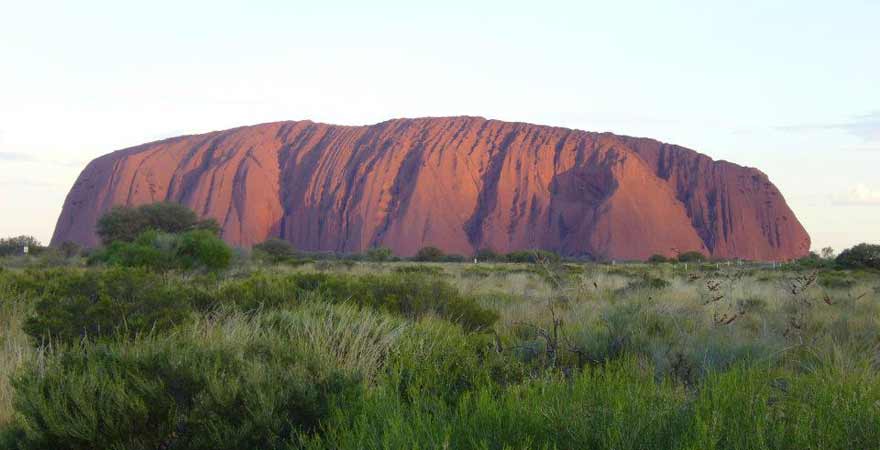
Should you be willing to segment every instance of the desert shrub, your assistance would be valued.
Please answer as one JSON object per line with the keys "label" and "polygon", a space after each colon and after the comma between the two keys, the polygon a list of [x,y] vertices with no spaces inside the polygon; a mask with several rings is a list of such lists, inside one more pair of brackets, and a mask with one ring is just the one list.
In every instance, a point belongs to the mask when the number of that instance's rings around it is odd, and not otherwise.
{"label": "desert shrub", "polygon": [[695,262],[703,262],[707,260],[706,256],[698,251],[687,251],[689,252],[682,253],[678,256],[677,260],[684,263]]}
{"label": "desert shrub", "polygon": [[26,236],[25,235],[0,239],[0,257],[5,256],[19,255],[23,254],[23,249],[28,246],[28,254],[39,254],[44,248],[37,239],[31,236]]}
{"label": "desert shrub", "polygon": [[243,343],[221,338],[205,340],[183,335],[138,340],[127,343],[112,343],[74,347],[50,357],[42,367],[31,365],[15,380],[17,424],[24,432],[12,438],[21,449],[77,449],[122,448],[233,449],[282,448],[300,433],[314,432],[338,403],[354,410],[363,389],[358,379],[326,365],[318,359],[291,346],[291,342],[259,333],[244,336]]}
{"label": "desert shrub", "polygon": [[301,291],[314,289],[327,278],[321,274],[304,274],[293,277],[274,276],[259,272],[246,278],[238,280],[231,280],[223,283],[215,295],[209,298],[209,304],[202,303],[198,306],[202,309],[209,309],[225,305],[234,305],[239,308],[247,311],[270,308],[278,308],[295,304]]}
{"label": "desert shrub", "polygon": [[134,267],[141,267],[159,271],[165,271],[172,270],[176,265],[174,250],[175,238],[171,235],[152,230],[142,233],[134,242],[128,242],[121,240],[117,240],[91,254],[89,260],[89,264],[101,263],[113,266]]}
{"label": "desert shrub", "polygon": [[440,260],[444,262],[455,263],[461,263],[466,261],[467,260],[465,256],[458,254],[447,254]]}
{"label": "desert shrub", "polygon": [[359,375],[372,385],[383,373],[391,352],[395,352],[403,339],[410,339],[411,322],[382,312],[345,304],[331,304],[319,302],[305,302],[295,308],[258,314],[245,326],[261,328],[273,336],[289,340],[310,351],[330,359],[334,366],[352,375]]}
{"label": "desert shrub", "polygon": [[74,242],[70,241],[64,241],[59,247],[60,252],[67,258],[72,258],[80,255],[82,251],[82,247],[78,244]]}
{"label": "desert shrub", "polygon": [[767,307],[767,302],[765,299],[758,297],[748,297],[737,301],[737,308],[745,313],[752,313],[763,312]]}
{"label": "desert shrub", "polygon": [[176,259],[180,268],[186,270],[201,268],[217,271],[228,267],[232,258],[232,251],[228,245],[209,231],[203,230],[194,230],[179,235],[179,242],[176,251]]}
{"label": "desert shrub", "polygon": [[465,297],[449,283],[441,279],[419,275],[399,275],[370,275],[357,277],[329,276],[315,289],[322,293],[325,299],[333,301],[350,301],[357,304],[398,313],[408,317],[420,317],[430,313],[437,314],[447,319],[460,324],[471,331],[488,328],[499,318],[496,312],[481,307],[472,299]]}
{"label": "desert shrub", "polygon": [[658,254],[654,254],[648,258],[647,262],[656,264],[669,262],[669,258],[663,255]]}
{"label": "desert shrub", "polygon": [[838,265],[845,268],[854,269],[880,269],[880,245],[873,245],[863,243],[841,252],[835,260]]}
{"label": "desert shrub", "polygon": [[491,449],[612,448],[616,449],[677,448],[680,434],[688,418],[684,393],[670,384],[654,382],[650,372],[643,370],[633,360],[623,362],[575,374],[567,381],[555,376],[544,377],[500,391],[483,381],[452,399],[442,399],[423,390],[415,397],[400,395],[395,391],[381,391],[367,400],[361,415],[352,420],[340,414],[334,416],[323,433],[306,439],[305,448],[314,449],[332,448],[340,449],[421,448]]}
{"label": "desert shrub", "polygon": [[98,220],[96,232],[105,245],[116,241],[129,242],[135,241],[143,232],[150,230],[155,230],[166,233],[181,233],[194,230],[202,230],[215,235],[219,235],[220,228],[218,223],[213,219],[199,220],[198,216],[190,209],[180,204],[169,202],[158,202],[137,207],[121,206],[115,206]]}
{"label": "desert shrub", "polygon": [[[785,382],[770,371],[753,368],[735,368],[729,371],[710,374],[694,405],[694,425],[688,430],[693,434],[689,439],[694,444],[691,448],[718,449],[784,448],[783,422],[773,420],[776,408],[772,405],[781,400],[784,394]],[[742,413],[743,409],[751,411],[748,415]]]}
{"label": "desert shrub", "polygon": [[508,262],[517,263],[537,263],[541,262],[558,263],[561,259],[559,255],[552,251],[535,249],[533,250],[526,250],[510,252],[504,257]]}
{"label": "desert shrub", "polygon": [[116,241],[129,242],[133,241],[142,233],[148,229],[146,220],[140,212],[135,208],[118,206],[113,208],[102,216],[98,221],[96,231],[101,240],[105,245]]}
{"label": "desert shrub", "polygon": [[114,268],[103,271],[74,271],[58,272],[45,280],[45,284],[33,292],[39,295],[34,314],[24,323],[24,331],[39,341],[58,340],[68,342],[77,341],[84,338],[93,339],[120,333],[128,335],[166,330],[190,320],[191,302],[187,287],[166,284],[159,276],[142,269]]}
{"label": "desert shrub", "polygon": [[461,271],[461,275],[464,277],[485,278],[495,274],[505,273],[505,270],[500,268],[484,265],[473,265],[465,267]]}
{"label": "desert shrub", "polygon": [[253,248],[255,255],[272,263],[276,263],[288,260],[296,256],[296,251],[292,244],[285,240],[276,238],[272,238],[253,246]]}
{"label": "desert shrub", "polygon": [[157,271],[205,269],[212,270],[221,270],[228,267],[232,259],[232,250],[221,240],[209,232],[202,230],[193,230],[178,234],[170,234],[152,230],[142,233],[133,243],[117,240],[90,255],[90,263],[101,263],[113,266],[148,268]]}
{"label": "desert shrub", "polygon": [[669,281],[646,274],[636,279],[631,281],[623,288],[617,292],[621,294],[626,294],[634,291],[647,290],[661,290],[669,288],[671,284]]}
{"label": "desert shrub", "polygon": [[409,265],[403,266],[395,267],[394,272],[405,274],[413,274],[436,275],[442,275],[444,272],[442,268],[438,266],[422,265]]}
{"label": "desert shrub", "polygon": [[834,289],[848,289],[852,287],[856,284],[856,280],[851,277],[850,275],[845,272],[837,271],[824,271],[818,274],[818,284],[823,287]]}
{"label": "desert shrub", "polygon": [[829,261],[821,257],[818,253],[811,251],[809,254],[796,260],[795,263],[797,266],[805,268],[814,269],[822,267],[827,266]]}
{"label": "desert shrub", "polygon": [[789,448],[873,448],[880,440],[880,378],[868,362],[858,362],[853,366],[842,365],[838,362],[824,361],[810,372],[797,376],[786,383],[774,382],[777,387],[774,400],[781,399],[784,411],[776,417],[789,418],[786,437]]}
{"label": "desert shrub", "polygon": [[369,261],[376,262],[382,262],[394,260],[394,256],[390,248],[385,247],[373,247],[366,251],[364,258]]}
{"label": "desert shrub", "polygon": [[444,280],[421,273],[402,273],[358,276],[328,273],[298,273],[284,276],[267,274],[258,272],[245,278],[225,281],[217,291],[198,303],[199,308],[207,310],[224,305],[234,305],[241,309],[250,310],[291,307],[306,300],[336,303],[348,303],[414,318],[435,314],[475,331],[490,328],[499,316],[495,311],[482,307],[472,298],[464,296],[453,286]]}
{"label": "desert shrub", "polygon": [[33,265],[39,268],[49,268],[65,266],[72,263],[58,248],[47,248],[40,251]]}
{"label": "desert shrub", "polygon": [[445,254],[442,250],[436,247],[431,246],[427,246],[418,250],[417,254],[412,258],[414,261],[425,262],[440,262],[444,260]]}
{"label": "desert shrub", "polygon": [[389,357],[389,383],[406,399],[413,401],[423,396],[437,397],[447,402],[453,401],[469,390],[490,383],[491,377],[487,365],[482,364],[481,355],[485,355],[486,341],[484,336],[467,334],[447,322],[435,320],[426,320],[412,326]]}
{"label": "desert shrub", "polygon": [[476,251],[475,257],[478,261],[483,262],[499,262],[505,260],[505,256],[497,252],[491,248],[483,248]]}
{"label": "desert shrub", "polygon": [[328,271],[351,270],[357,263],[357,261],[353,259],[321,259],[314,262],[314,268],[319,271]]}

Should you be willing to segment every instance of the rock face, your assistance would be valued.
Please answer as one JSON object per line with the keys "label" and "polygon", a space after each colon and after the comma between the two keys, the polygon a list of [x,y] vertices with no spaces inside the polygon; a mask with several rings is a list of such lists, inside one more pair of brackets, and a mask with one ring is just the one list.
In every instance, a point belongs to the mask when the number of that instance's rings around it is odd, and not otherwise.
{"label": "rock face", "polygon": [[302,250],[354,252],[381,245],[408,256],[427,244],[464,256],[486,246],[500,252],[538,247],[573,256],[642,260],[652,255],[697,250],[716,257],[782,261],[807,254],[811,240],[777,189],[761,171],[713,159],[688,149],[647,139],[469,117],[393,120],[370,126],[336,126],[305,121],[271,123],[160,141],[118,151],[95,159],[84,169],[68,195],[51,243],[71,241],[88,246],[99,244],[94,230],[97,219],[113,205],[134,205],[165,200],[183,203],[203,216],[216,218],[223,228],[223,238],[232,245],[249,246],[274,236],[286,239]]}

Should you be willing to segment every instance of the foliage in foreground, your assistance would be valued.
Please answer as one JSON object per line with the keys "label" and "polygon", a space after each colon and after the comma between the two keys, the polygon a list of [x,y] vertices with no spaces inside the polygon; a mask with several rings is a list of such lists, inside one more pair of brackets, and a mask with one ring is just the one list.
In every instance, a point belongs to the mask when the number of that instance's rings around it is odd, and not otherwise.
{"label": "foliage in foreground", "polygon": [[253,333],[238,342],[218,334],[207,340],[185,335],[71,347],[42,367],[28,366],[14,382],[16,391],[15,408],[21,420],[11,439],[21,448],[46,449],[77,449],[118,448],[133,449],[176,448],[209,449],[279,448],[292,440],[300,432],[312,432],[337,404],[352,404],[363,391],[358,378],[323,364],[318,355],[295,349],[297,343],[275,338],[264,333]]}
{"label": "foliage in foreground", "polygon": [[368,274],[296,271],[214,274],[164,273],[128,268],[0,271],[0,302],[13,298],[17,306],[0,308],[0,324],[18,329],[23,321],[36,342],[52,339],[52,347],[37,348],[14,373],[14,410],[0,417],[0,448],[41,449],[141,448],[216,449],[288,448],[335,449],[437,448],[794,449],[877,448],[880,441],[880,313],[880,279],[871,271],[782,272],[696,269],[684,274],[671,265],[628,267],[439,266],[383,265],[370,266]]}
{"label": "foliage in foreground", "polygon": [[116,267],[103,270],[76,270],[32,271],[8,276],[16,290],[36,298],[34,313],[27,320],[23,329],[38,342],[64,341],[71,342],[121,334],[130,336],[165,331],[186,323],[196,314],[209,312],[221,308],[232,308],[244,311],[295,307],[309,301],[352,304],[413,318],[436,314],[471,330],[488,329],[498,317],[494,311],[481,307],[472,299],[463,296],[447,282],[436,277],[408,274],[354,276],[331,274],[295,274],[281,276],[256,273],[244,278],[219,283],[212,277],[185,280],[169,279],[143,268]]}
{"label": "foliage in foreground", "polygon": [[[846,368],[827,362],[801,372],[744,364],[708,375],[695,392],[666,378],[657,380],[653,367],[630,355],[568,374],[554,371],[530,376],[518,369],[515,361],[484,348],[482,338],[432,320],[395,329],[374,320],[349,339],[339,327],[324,337],[298,331],[303,323],[321,317],[295,311],[288,313],[263,313],[253,319],[230,318],[211,324],[201,323],[172,335],[70,347],[52,355],[41,365],[28,365],[15,380],[17,422],[4,433],[10,448],[36,449],[141,448],[217,449],[275,448],[350,449],[418,448],[493,448],[736,449],[875,448],[880,439],[880,379],[874,368],[862,363]],[[371,347],[368,336],[387,336],[391,331],[394,341],[375,344],[381,348],[368,365],[348,364],[357,352]],[[340,353],[309,351],[314,342],[334,342]],[[373,382],[363,376],[362,368],[374,367]],[[342,306],[341,317],[350,316]]]}

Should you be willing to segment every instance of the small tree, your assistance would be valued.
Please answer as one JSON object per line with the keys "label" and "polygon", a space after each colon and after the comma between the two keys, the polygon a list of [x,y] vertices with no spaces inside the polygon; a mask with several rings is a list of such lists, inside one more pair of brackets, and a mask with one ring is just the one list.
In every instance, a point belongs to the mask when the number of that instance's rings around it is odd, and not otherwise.
{"label": "small tree", "polygon": [[80,255],[82,248],[79,244],[71,241],[65,241],[59,246],[59,250],[65,258],[71,258]]}
{"label": "small tree", "polygon": [[830,260],[835,258],[835,252],[833,248],[831,247],[825,247],[821,249],[821,258],[826,260]]}
{"label": "small tree", "polygon": [[176,250],[176,258],[180,268],[191,270],[197,268],[204,268],[214,271],[222,270],[228,267],[233,255],[231,248],[223,241],[207,230],[193,230],[180,235]]}
{"label": "small tree", "polygon": [[365,257],[366,260],[376,262],[383,262],[392,260],[394,256],[390,248],[380,246],[371,248],[366,252]]}
{"label": "small tree", "polygon": [[824,261],[819,254],[811,250],[806,256],[800,258],[796,261],[799,266],[810,268],[817,268],[823,265]]}
{"label": "small tree", "polygon": [[106,247],[94,253],[90,258],[90,262],[98,262],[113,266],[146,268],[154,271],[163,272],[174,270],[189,270],[203,268],[210,270],[222,270],[229,266],[232,256],[232,250],[221,240],[206,230],[194,230],[179,234],[164,233],[154,230],[150,230],[143,233],[133,242],[114,241]]}
{"label": "small tree", "polygon": [[498,253],[492,248],[482,248],[476,252],[475,257],[478,261],[484,261],[491,262],[504,260],[504,256]]}
{"label": "small tree", "polygon": [[688,262],[703,262],[707,259],[705,255],[698,251],[690,251],[683,253],[678,256],[678,261],[687,263]]}
{"label": "small tree", "polygon": [[166,202],[158,202],[139,206],[137,210],[143,217],[147,227],[169,233],[180,233],[194,229],[199,222],[199,218],[191,209],[178,203]]}
{"label": "small tree", "polygon": [[24,248],[27,247],[30,254],[38,254],[43,248],[40,242],[35,238],[31,236],[22,235],[14,237],[0,239],[0,256],[22,255]]}
{"label": "small tree", "polygon": [[143,232],[147,229],[147,223],[145,218],[136,208],[121,206],[114,207],[99,219],[97,225],[97,233],[101,240],[105,245],[114,242],[132,242]]}
{"label": "small tree", "polygon": [[281,262],[293,258],[296,253],[295,249],[291,243],[285,240],[277,238],[271,238],[263,242],[254,246],[253,249],[258,255],[274,263]]}
{"label": "small tree", "polygon": [[854,269],[861,268],[880,269],[880,245],[875,245],[863,243],[843,251],[835,260],[841,267]]}
{"label": "small tree", "polygon": [[217,221],[211,218],[200,220],[194,211],[181,204],[169,202],[159,202],[142,205],[138,207],[120,206],[114,207],[100,218],[97,224],[97,234],[105,245],[117,241],[132,242],[145,231],[152,229],[167,233],[180,233],[195,230],[205,230],[219,237],[220,227]]}
{"label": "small tree", "polygon": [[416,261],[429,262],[438,262],[443,260],[445,256],[444,252],[438,248],[433,246],[427,246],[420,249],[412,259]]}
{"label": "small tree", "polygon": [[545,250],[532,249],[534,250],[524,250],[511,252],[506,255],[506,259],[508,262],[519,263],[558,263],[561,259],[557,253]]}
{"label": "small tree", "polygon": [[669,260],[666,256],[658,254],[655,254],[648,258],[648,262],[653,264],[664,263],[669,262]]}

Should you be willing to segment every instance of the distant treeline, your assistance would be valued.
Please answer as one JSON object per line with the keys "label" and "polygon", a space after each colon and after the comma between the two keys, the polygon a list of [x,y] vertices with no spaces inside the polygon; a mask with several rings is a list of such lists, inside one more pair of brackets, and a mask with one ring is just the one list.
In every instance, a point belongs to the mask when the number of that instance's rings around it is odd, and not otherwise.
{"label": "distant treeline", "polygon": [[[388,262],[394,261],[441,262],[557,263],[561,261],[581,262],[585,261],[606,262],[587,255],[577,258],[563,256],[550,250],[532,249],[501,253],[489,248],[482,248],[472,255],[448,253],[435,246],[422,247],[413,257],[400,257],[387,247],[373,247],[361,253],[320,252],[298,250],[287,240],[271,238],[248,249],[233,249],[219,239],[221,228],[215,219],[200,219],[197,214],[183,205],[167,202],[160,202],[134,207],[116,206],[99,219],[96,231],[103,245],[96,249],[85,249],[73,242],[65,242],[54,248],[45,247],[33,236],[20,236],[0,239],[0,257],[28,254],[46,259],[50,264],[66,258],[85,257],[91,263],[109,263],[113,265],[144,266],[156,266],[170,269],[183,267],[204,266],[213,269],[224,269],[233,257],[250,255],[257,259],[272,263],[296,263],[325,260]],[[880,246],[864,243],[845,250],[837,256],[831,247],[789,263],[806,268],[880,269]],[[723,262],[709,257],[698,251],[684,251],[673,257],[657,254],[644,261],[652,264]]]}

